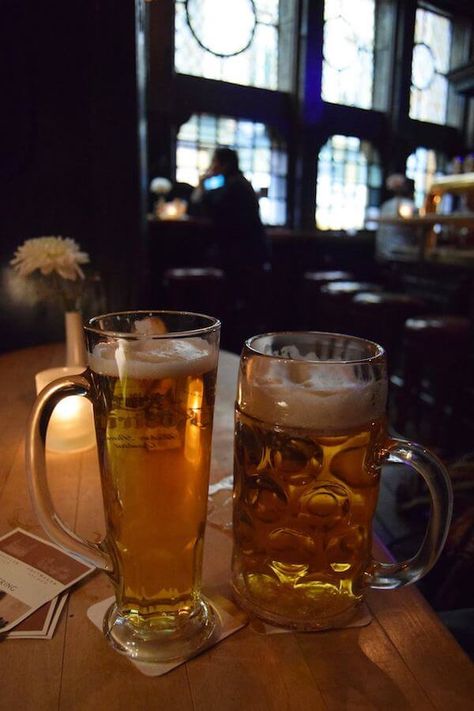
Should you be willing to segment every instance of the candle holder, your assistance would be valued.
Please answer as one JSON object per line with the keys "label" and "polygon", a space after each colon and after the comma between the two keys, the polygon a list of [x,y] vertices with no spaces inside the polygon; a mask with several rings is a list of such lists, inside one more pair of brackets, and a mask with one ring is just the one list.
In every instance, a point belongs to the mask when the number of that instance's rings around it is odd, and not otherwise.
{"label": "candle holder", "polygon": [[[62,453],[69,452],[80,452],[90,449],[96,445],[92,405],[85,397],[74,395],[65,398],[56,406],[51,417],[47,433],[46,447],[49,451]],[[35,377],[36,390],[37,394],[49,383],[61,377],[80,374],[85,370],[84,366],[66,366],[47,369],[37,373]]]}

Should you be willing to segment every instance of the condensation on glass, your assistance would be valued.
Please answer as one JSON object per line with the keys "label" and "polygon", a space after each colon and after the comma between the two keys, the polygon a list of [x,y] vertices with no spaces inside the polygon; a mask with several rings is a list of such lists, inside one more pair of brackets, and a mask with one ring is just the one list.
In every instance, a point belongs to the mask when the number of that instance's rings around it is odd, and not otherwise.
{"label": "condensation on glass", "polygon": [[450,68],[450,61],[452,37],[452,24],[449,19],[433,12],[418,7],[416,12],[415,35],[415,42],[413,50],[409,114],[411,118],[443,125],[447,124],[448,91],[449,85],[447,75]]}
{"label": "condensation on glass", "polygon": [[179,130],[177,138],[176,167],[176,180],[197,186],[200,177],[209,166],[213,150],[218,146],[234,148],[238,153],[240,169],[251,183],[259,198],[261,218],[265,224],[280,225],[286,223],[286,190],[287,156],[285,145],[277,134],[262,123],[205,114],[194,114]]}
{"label": "condensation on glass", "polygon": [[279,0],[184,0],[176,0],[175,19],[175,70],[180,73],[250,86],[272,89],[278,89]]}
{"label": "condensation on glass", "polygon": [[382,180],[380,159],[377,150],[368,142],[352,136],[334,135],[321,147],[318,157],[318,172],[316,194],[316,225],[319,230],[356,230],[365,227],[371,210],[379,205]]}
{"label": "condensation on glass", "polygon": [[447,156],[441,153],[425,147],[419,147],[407,158],[406,169],[406,176],[415,181],[415,193],[414,198],[417,208],[421,208],[430,189],[434,176],[445,173],[447,162]]}
{"label": "condensation on glass", "polygon": [[322,71],[322,97],[324,101],[368,109],[372,108],[374,66],[375,0],[325,0],[324,7],[323,66]]}

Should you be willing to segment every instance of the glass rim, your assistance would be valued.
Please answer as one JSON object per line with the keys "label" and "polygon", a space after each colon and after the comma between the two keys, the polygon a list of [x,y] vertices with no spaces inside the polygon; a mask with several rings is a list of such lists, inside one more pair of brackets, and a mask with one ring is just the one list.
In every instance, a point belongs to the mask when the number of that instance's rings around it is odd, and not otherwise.
{"label": "glass rim", "polygon": [[[103,336],[136,340],[146,338],[148,339],[159,340],[181,337],[189,337],[208,334],[217,330],[221,327],[221,323],[218,318],[201,313],[182,310],[164,309],[139,309],[135,310],[130,310],[110,312],[92,317],[84,326],[84,330],[90,333]],[[158,334],[145,334],[125,332],[118,330],[104,330],[93,325],[102,319],[123,316],[130,316],[133,315],[147,317],[171,315],[176,316],[190,316],[205,319],[210,323],[201,327]]]}
{"label": "glass rim", "polygon": [[[386,357],[386,351],[380,344],[365,338],[348,334],[333,332],[305,330],[298,331],[294,330],[283,330],[267,332],[255,335],[245,340],[244,347],[254,354],[264,358],[272,359],[289,362],[298,362],[307,363],[313,365],[341,365],[370,364],[381,360]],[[270,353],[264,353],[253,346],[253,342],[262,338],[287,336],[296,338],[303,335],[308,335],[328,337],[334,339],[341,338],[347,341],[356,342],[360,344],[368,344],[374,348],[373,354],[366,357],[349,359],[336,358],[328,359],[291,358],[282,355]]]}

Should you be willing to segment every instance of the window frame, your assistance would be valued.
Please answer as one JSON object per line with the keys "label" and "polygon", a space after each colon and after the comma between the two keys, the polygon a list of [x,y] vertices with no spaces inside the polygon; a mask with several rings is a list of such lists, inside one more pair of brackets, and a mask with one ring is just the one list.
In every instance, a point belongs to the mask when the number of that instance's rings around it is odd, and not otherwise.
{"label": "window frame", "polygon": [[[381,157],[383,179],[392,172],[403,172],[409,155],[419,146],[444,152],[450,157],[463,151],[469,118],[465,98],[456,96],[456,125],[442,126],[409,118],[409,97],[416,0],[378,0],[376,10],[374,93],[373,109],[366,109],[326,103],[321,98],[322,45],[324,8],[322,0],[282,0],[283,13],[281,47],[294,48],[286,67],[281,54],[279,64],[286,90],[267,90],[174,73],[174,0],[146,3],[148,28],[148,103],[149,163],[151,173],[173,177],[175,169],[175,149],[177,129],[194,113],[206,113],[260,122],[278,131],[286,143],[288,152],[287,201],[287,227],[315,231],[315,189],[317,182],[317,157],[321,147],[331,135],[340,133],[371,142]],[[422,5],[451,15],[459,8],[465,14],[452,17],[456,49],[453,65],[460,65],[468,56],[474,13],[466,4],[440,1]]]}

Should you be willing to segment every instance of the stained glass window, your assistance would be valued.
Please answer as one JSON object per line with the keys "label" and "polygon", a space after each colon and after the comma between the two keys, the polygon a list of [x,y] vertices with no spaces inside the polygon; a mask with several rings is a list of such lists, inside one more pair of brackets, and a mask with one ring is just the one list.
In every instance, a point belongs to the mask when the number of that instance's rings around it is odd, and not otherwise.
{"label": "stained glass window", "polygon": [[278,82],[278,34],[279,0],[176,0],[175,21],[175,70],[181,73],[262,88],[276,89]]}
{"label": "stained glass window", "polygon": [[406,169],[406,176],[415,181],[415,194],[414,198],[417,209],[423,206],[425,198],[431,186],[432,181],[435,175],[443,174],[446,168],[448,158],[444,155],[423,147],[419,147],[407,158]]}
{"label": "stained glass window", "polygon": [[373,72],[374,50],[375,4],[374,0],[325,0],[324,11],[323,61],[322,80],[322,97],[324,101],[370,109],[372,106]]}
{"label": "stained glass window", "polygon": [[416,12],[415,37],[415,43],[413,51],[409,114],[411,118],[443,125],[447,123],[448,80],[446,76],[450,68],[450,62],[452,31],[451,21],[447,18],[419,7]]}
{"label": "stained glass window", "polygon": [[318,158],[318,173],[316,193],[316,225],[319,230],[356,230],[364,227],[369,209],[379,204],[382,179],[379,156],[370,143],[351,136],[333,135],[321,148]]}
{"label": "stained glass window", "polygon": [[218,117],[206,114],[195,114],[180,129],[177,139],[176,168],[176,180],[196,186],[200,176],[209,166],[214,149],[218,146],[230,147],[238,151],[240,169],[252,184],[259,198],[261,218],[265,224],[280,225],[286,223],[286,189],[287,155],[283,142],[268,129],[264,124],[225,117]]}

